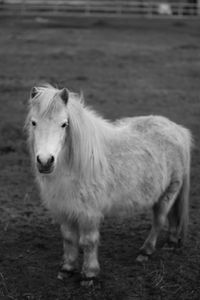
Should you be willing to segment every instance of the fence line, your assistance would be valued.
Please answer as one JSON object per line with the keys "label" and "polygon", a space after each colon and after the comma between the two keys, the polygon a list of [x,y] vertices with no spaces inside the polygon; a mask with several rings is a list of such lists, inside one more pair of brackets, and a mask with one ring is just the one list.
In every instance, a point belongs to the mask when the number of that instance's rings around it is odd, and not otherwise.
{"label": "fence line", "polygon": [[149,1],[117,0],[45,0],[0,0],[0,15],[32,15],[45,16],[49,17],[54,15],[59,16],[75,15],[96,16],[119,16],[123,17],[130,16],[137,16],[141,15],[146,16],[170,16],[174,17],[181,16],[200,16],[200,7],[199,9],[200,0],[188,0],[191,2],[163,2]]}

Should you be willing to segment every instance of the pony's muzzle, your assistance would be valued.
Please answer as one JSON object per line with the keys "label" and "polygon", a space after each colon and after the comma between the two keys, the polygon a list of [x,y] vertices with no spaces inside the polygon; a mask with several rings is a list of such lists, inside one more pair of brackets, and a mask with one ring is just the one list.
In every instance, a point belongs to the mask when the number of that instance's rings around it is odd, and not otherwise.
{"label": "pony's muzzle", "polygon": [[43,158],[40,156],[38,154],[36,158],[37,162],[37,167],[39,172],[42,173],[51,173],[53,171],[55,158],[51,155],[47,158]]}

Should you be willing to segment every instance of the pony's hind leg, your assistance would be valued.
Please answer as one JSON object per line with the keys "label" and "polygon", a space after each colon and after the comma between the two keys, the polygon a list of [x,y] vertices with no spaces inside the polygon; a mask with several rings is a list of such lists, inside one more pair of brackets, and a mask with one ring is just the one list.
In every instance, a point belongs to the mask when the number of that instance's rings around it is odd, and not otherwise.
{"label": "pony's hind leg", "polygon": [[169,228],[169,236],[168,241],[170,245],[174,245],[174,246],[179,244],[180,240],[179,229],[178,231],[179,223],[178,225],[179,221],[177,218],[177,211],[178,201],[176,201],[169,212],[168,216]]}
{"label": "pony's hind leg", "polygon": [[189,210],[189,193],[190,183],[189,172],[185,175],[183,179],[183,183],[178,196],[168,215],[169,227],[169,243],[175,246],[183,244],[186,238],[188,224],[189,214],[188,216]]}
{"label": "pony's hind leg", "polygon": [[99,220],[94,220],[92,221],[84,222],[84,224],[80,224],[80,230],[79,228],[80,238],[79,243],[83,250],[83,257],[82,276],[82,285],[87,285],[87,286],[91,285],[99,273],[100,269],[98,259],[98,254],[99,232]]}
{"label": "pony's hind leg", "polygon": [[157,203],[153,206],[153,222],[151,230],[149,235],[140,250],[140,254],[138,256],[136,260],[140,262],[148,260],[148,258],[155,250],[157,240],[158,236],[166,221],[167,216],[171,208],[175,202],[179,193],[181,186],[181,181],[177,180],[171,183],[165,192],[161,197]]}
{"label": "pony's hind leg", "polygon": [[79,237],[78,232],[78,226],[76,222],[67,220],[65,222],[61,224],[61,231],[63,238],[63,249],[64,247],[63,261],[60,272],[59,271],[58,277],[59,279],[63,279],[63,277],[70,274],[71,275],[77,267],[78,261],[78,256],[79,252],[78,241]]}

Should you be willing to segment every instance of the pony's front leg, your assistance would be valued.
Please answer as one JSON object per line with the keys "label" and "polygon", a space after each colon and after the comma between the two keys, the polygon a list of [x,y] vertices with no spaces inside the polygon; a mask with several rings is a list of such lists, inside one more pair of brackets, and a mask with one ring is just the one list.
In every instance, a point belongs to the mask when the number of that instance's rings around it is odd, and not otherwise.
{"label": "pony's front leg", "polygon": [[63,276],[67,274],[72,274],[77,267],[78,261],[79,248],[78,243],[79,238],[78,231],[78,226],[76,222],[74,221],[65,221],[65,222],[61,224],[61,231],[63,238],[63,246],[64,250],[63,259],[63,263],[61,269],[61,270],[58,275],[58,279],[63,279]]}
{"label": "pony's front leg", "polygon": [[99,222],[95,221],[90,221],[92,222],[87,222],[83,224],[85,225],[80,226],[80,239],[79,241],[81,246],[83,250],[83,256],[82,277],[83,275],[82,284],[90,286],[89,285],[93,284],[93,280],[96,278],[99,273],[100,269],[98,259],[98,254],[99,232]]}

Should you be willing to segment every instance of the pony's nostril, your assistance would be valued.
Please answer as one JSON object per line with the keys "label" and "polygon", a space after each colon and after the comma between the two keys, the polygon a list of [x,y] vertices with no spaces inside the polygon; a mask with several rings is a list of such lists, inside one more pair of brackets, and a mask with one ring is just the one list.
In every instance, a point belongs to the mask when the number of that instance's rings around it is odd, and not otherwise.
{"label": "pony's nostril", "polygon": [[36,159],[37,157],[37,161],[40,165],[41,163],[41,161],[39,155],[37,155]]}
{"label": "pony's nostril", "polygon": [[54,162],[54,156],[51,156],[51,158],[49,160],[51,164]]}
{"label": "pony's nostril", "polygon": [[47,166],[50,167],[51,167],[54,161],[54,156],[50,156],[47,162],[46,163]]}

